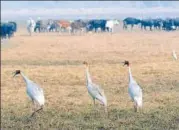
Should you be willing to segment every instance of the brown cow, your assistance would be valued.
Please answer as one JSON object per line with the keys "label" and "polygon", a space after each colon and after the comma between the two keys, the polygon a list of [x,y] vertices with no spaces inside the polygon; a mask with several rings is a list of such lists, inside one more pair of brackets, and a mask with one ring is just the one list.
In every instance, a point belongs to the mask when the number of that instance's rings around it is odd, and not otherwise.
{"label": "brown cow", "polygon": [[71,25],[70,21],[64,20],[61,20],[57,21],[58,26],[59,24],[60,30],[63,29],[68,30],[70,34],[71,30]]}

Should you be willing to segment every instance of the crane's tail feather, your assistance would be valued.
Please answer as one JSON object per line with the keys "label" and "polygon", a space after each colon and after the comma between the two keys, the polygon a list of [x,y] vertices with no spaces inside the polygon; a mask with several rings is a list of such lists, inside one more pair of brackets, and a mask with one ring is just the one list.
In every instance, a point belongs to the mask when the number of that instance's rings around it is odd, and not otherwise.
{"label": "crane's tail feather", "polygon": [[106,108],[107,106],[107,100],[105,95],[101,96],[102,95],[96,97],[96,99],[98,99]]}
{"label": "crane's tail feather", "polygon": [[137,107],[140,107],[141,109],[142,105],[142,98],[136,97],[135,96],[134,101],[137,105]]}

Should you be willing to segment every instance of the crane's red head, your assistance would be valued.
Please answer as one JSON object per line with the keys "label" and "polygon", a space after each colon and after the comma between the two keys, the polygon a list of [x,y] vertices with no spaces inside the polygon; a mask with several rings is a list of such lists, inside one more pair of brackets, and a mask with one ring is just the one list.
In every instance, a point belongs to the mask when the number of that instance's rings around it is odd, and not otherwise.
{"label": "crane's red head", "polygon": [[129,61],[125,61],[123,62],[125,67],[125,65],[129,66],[130,65]]}
{"label": "crane's red head", "polygon": [[20,70],[16,70],[14,73],[13,71],[14,75],[13,77],[21,73],[21,71]]}

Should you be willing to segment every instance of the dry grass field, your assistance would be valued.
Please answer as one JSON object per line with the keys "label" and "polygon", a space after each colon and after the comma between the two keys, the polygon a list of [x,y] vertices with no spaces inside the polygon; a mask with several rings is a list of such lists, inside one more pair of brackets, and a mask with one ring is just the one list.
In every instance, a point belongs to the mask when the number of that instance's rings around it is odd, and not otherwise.
{"label": "dry grass field", "polygon": [[[53,130],[57,129],[64,130],[129,130],[133,129],[138,130],[179,130],[179,61],[174,61],[172,57],[172,49],[175,49],[179,57],[179,31],[172,32],[156,31],[120,31],[112,35],[107,33],[97,34],[89,34],[72,36],[66,35],[58,35],[55,33],[34,34],[31,38],[24,29],[20,29],[12,39],[5,44],[1,44],[1,128],[16,129],[44,129],[49,129]],[[30,79],[41,85],[44,90],[46,100],[44,110],[38,113],[36,113],[34,117],[30,118],[32,111],[32,104],[26,95],[25,84],[20,75],[13,78],[12,72],[17,69],[21,69]],[[87,60],[90,64],[90,71],[93,81],[101,86],[104,90],[108,100],[108,115],[105,114],[103,107],[98,103],[94,109],[93,102],[88,94],[85,84],[85,67],[82,62]],[[133,112],[133,105],[128,94],[128,71],[127,67],[123,66],[120,62],[128,59],[131,63],[131,67],[133,76],[143,89],[143,110],[137,113]]]}

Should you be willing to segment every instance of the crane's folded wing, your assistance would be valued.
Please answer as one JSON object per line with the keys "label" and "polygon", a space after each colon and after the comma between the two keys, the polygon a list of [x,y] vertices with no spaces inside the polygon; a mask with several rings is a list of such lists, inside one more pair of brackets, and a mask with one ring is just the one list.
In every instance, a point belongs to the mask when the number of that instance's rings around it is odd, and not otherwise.
{"label": "crane's folded wing", "polygon": [[44,89],[40,88],[40,86],[33,82],[31,82],[31,86],[29,86],[30,91],[29,89],[30,92],[29,92],[31,96],[33,95],[34,96],[38,96],[43,95],[43,90]]}
{"label": "crane's folded wing", "polygon": [[91,84],[93,87],[93,91],[95,91],[101,95],[102,96],[104,96],[104,90],[99,86],[93,83]]}

